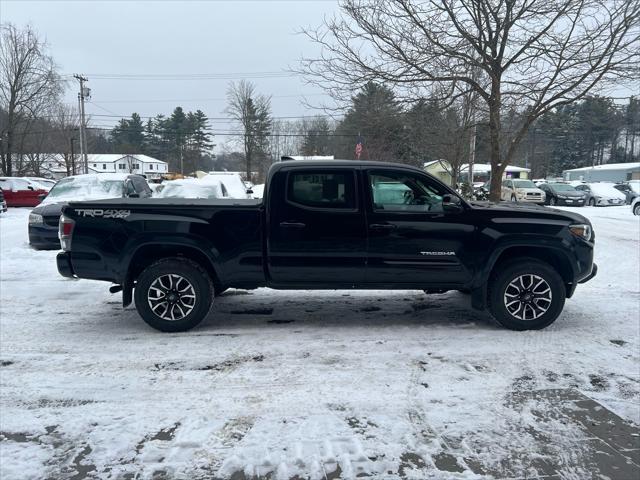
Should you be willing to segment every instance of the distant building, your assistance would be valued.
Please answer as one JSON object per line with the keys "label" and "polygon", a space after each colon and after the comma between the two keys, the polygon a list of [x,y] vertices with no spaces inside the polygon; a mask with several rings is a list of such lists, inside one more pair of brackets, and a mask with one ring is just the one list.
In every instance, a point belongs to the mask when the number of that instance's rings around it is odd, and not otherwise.
{"label": "distant building", "polygon": [[132,173],[145,175],[148,179],[157,178],[168,172],[168,163],[143,154],[88,154],[88,168],[90,173]]}
{"label": "distant building", "polygon": [[[491,174],[491,164],[473,164],[473,182],[485,182],[490,180]],[[504,171],[503,175],[503,179],[510,178],[528,179],[531,169],[522,167],[512,166],[507,166]],[[464,164],[461,168],[461,177],[465,179],[464,182],[468,176],[469,164]]]}
{"label": "distant building", "polygon": [[449,162],[441,159],[423,163],[423,168],[426,172],[432,175],[448,185],[452,185],[452,176],[451,174],[452,168]]}
{"label": "distant building", "polygon": [[[157,178],[169,171],[167,162],[142,154],[87,154],[89,173],[133,173],[145,175],[148,179]],[[15,172],[20,172],[21,176],[36,175],[57,180],[72,174],[73,166],[75,167],[75,174],[84,173],[84,165],[81,155],[75,154],[73,163],[68,155],[52,153],[40,153],[36,154],[15,155],[13,166]],[[38,169],[34,168],[37,163]]]}
{"label": "distant building", "polygon": [[609,182],[620,182],[634,179],[640,179],[640,162],[631,162],[627,163],[615,163],[572,169],[563,171],[563,179],[566,181],[571,181],[598,182],[602,181]]}

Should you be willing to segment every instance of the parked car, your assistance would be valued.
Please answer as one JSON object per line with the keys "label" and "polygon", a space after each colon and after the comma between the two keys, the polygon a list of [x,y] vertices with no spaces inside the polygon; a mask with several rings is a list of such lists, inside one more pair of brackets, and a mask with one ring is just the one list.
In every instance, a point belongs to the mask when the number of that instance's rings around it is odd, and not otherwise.
{"label": "parked car", "polygon": [[631,209],[634,215],[640,215],[640,197],[636,197],[633,201],[631,205]]}
{"label": "parked car", "polygon": [[611,206],[624,205],[626,202],[626,196],[621,192],[614,188],[613,183],[584,183],[574,187],[579,191],[585,193],[586,197],[586,203],[590,206]]}
{"label": "parked car", "polygon": [[636,197],[640,197],[640,180],[632,180],[627,182],[615,184],[614,187],[625,195],[626,199],[626,203],[630,205]]}
{"label": "parked car", "polygon": [[7,211],[7,205],[5,200],[4,199],[4,195],[2,189],[0,189],[0,213],[3,213]]}
{"label": "parked car", "polygon": [[66,177],[57,182],[43,200],[41,205],[33,209],[29,217],[29,243],[35,249],[60,249],[60,242],[58,236],[59,220],[62,210],[69,202],[94,199],[125,198],[145,198],[151,196],[151,190],[142,176],[133,174],[91,174]]}
{"label": "parked car", "polygon": [[552,206],[558,205],[577,206],[585,206],[586,194],[577,190],[572,186],[566,183],[546,183],[540,185],[539,188],[545,192],[545,203]]}
{"label": "parked car", "polygon": [[[148,199],[135,202],[123,199],[71,203],[64,208],[59,230],[63,251],[57,255],[58,271],[64,276],[112,282],[111,292],[123,291],[123,306],[134,302],[139,313],[149,325],[163,331],[183,331],[196,326],[209,312],[214,296],[228,288],[331,289],[420,289],[430,294],[450,290],[469,290],[473,308],[489,310],[500,324],[513,330],[541,329],[554,322],[578,284],[590,280],[598,271],[593,262],[594,234],[589,220],[574,212],[536,208],[520,204],[467,203],[448,186],[418,168],[389,163],[332,160],[328,161],[282,161],[269,168],[264,199]],[[117,233],[117,241],[105,241]]]}
{"label": "parked car", "polygon": [[199,179],[184,179],[180,180],[174,180],[165,182],[160,190],[153,194],[154,198],[167,198],[218,199],[229,198],[227,190],[224,184],[211,180],[205,182]]}
{"label": "parked car", "polygon": [[46,190],[49,191],[55,185],[56,181],[54,180],[49,179],[41,177],[27,177],[29,180],[41,186]]}
{"label": "parked car", "polygon": [[47,190],[26,178],[20,177],[0,177],[0,187],[3,191],[5,201],[8,207],[34,207],[40,203],[43,195],[46,195]]}
{"label": "parked car", "polygon": [[239,174],[228,172],[210,172],[199,180],[205,182],[220,182],[225,185],[229,195],[231,198],[244,199],[252,198],[253,191],[247,187]]}
{"label": "parked car", "polygon": [[537,187],[531,180],[521,179],[507,179],[502,181],[501,199],[506,201],[535,203],[541,205],[545,203],[545,193]]}

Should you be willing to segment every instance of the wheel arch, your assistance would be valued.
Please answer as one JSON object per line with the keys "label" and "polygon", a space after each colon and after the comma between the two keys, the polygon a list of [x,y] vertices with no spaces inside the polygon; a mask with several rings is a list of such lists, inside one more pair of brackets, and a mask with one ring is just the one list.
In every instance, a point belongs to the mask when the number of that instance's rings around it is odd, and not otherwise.
{"label": "wheel arch", "polygon": [[532,259],[542,261],[548,264],[558,272],[562,279],[565,286],[567,299],[571,297],[575,288],[575,271],[570,260],[560,248],[549,246],[512,245],[496,250],[489,260],[480,280],[480,284],[476,288],[472,289],[472,304],[474,308],[483,309],[487,308],[488,294],[488,285],[497,270],[507,263],[519,258],[524,259]]}
{"label": "wheel arch", "polygon": [[146,243],[138,246],[132,255],[128,263],[123,286],[123,306],[129,305],[132,300],[132,290],[138,277],[143,270],[155,262],[164,258],[183,258],[188,259],[196,263],[206,270],[212,281],[216,291],[222,289],[219,273],[212,258],[199,248],[191,245],[175,244]]}

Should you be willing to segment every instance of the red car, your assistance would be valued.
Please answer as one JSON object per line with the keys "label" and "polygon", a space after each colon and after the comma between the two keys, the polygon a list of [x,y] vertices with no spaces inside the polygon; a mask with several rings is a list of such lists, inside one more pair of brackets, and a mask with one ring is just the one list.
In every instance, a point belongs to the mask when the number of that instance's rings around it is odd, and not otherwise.
{"label": "red car", "polygon": [[2,190],[7,207],[33,207],[37,206],[48,192],[38,184],[24,178],[12,177],[0,177],[0,187]]}

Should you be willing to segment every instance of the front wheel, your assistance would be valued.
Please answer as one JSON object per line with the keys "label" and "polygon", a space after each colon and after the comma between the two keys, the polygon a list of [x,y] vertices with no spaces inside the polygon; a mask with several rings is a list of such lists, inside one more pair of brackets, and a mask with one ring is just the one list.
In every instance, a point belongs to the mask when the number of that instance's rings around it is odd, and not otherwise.
{"label": "front wheel", "polygon": [[489,287],[489,302],[491,312],[496,320],[503,326],[509,329],[521,331],[542,329],[554,322],[562,311],[566,296],[566,292],[562,277],[549,265],[533,258],[525,258],[505,264],[491,279]]}
{"label": "front wheel", "polygon": [[640,202],[638,202],[634,207],[633,211],[634,215],[639,216],[640,216]]}
{"label": "front wheel", "polygon": [[199,324],[206,316],[212,304],[214,289],[211,279],[207,272],[196,263],[188,259],[182,258],[167,258],[158,261],[147,267],[140,275],[137,280],[134,294],[136,309],[145,322],[155,329],[166,332],[177,332],[189,330]]}
{"label": "front wheel", "polygon": [[513,202],[517,202],[517,197],[514,195],[511,196],[511,201]]}
{"label": "front wheel", "polygon": [[588,202],[588,205],[591,206],[595,206],[596,204],[596,203],[594,198],[590,198]]}

